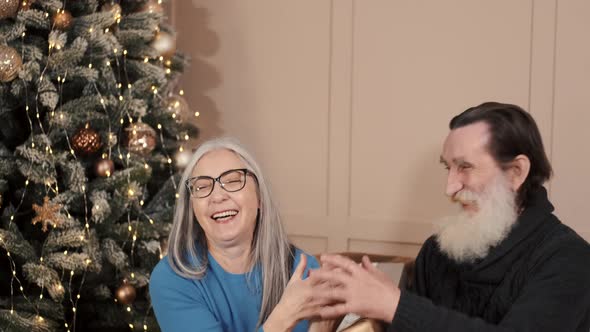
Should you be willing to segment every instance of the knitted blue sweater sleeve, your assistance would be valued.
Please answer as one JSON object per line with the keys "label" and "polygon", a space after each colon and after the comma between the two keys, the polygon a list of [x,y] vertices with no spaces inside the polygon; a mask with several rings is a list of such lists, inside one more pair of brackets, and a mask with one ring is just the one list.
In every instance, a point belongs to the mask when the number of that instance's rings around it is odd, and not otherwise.
{"label": "knitted blue sweater sleeve", "polygon": [[163,332],[182,331],[196,331],[223,332],[222,326],[210,310],[206,306],[200,292],[195,288],[195,284],[188,279],[183,278],[175,273],[170,266],[167,259],[162,259],[153,271],[151,276],[149,288],[152,304],[160,327]]}

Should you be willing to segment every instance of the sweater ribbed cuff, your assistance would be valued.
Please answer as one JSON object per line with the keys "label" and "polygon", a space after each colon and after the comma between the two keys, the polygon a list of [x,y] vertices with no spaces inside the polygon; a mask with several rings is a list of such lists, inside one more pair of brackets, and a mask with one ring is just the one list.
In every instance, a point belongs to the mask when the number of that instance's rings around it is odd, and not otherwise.
{"label": "sweater ribbed cuff", "polygon": [[388,331],[403,332],[423,331],[423,327],[429,325],[425,318],[429,316],[426,311],[430,310],[431,305],[430,301],[407,291],[402,289],[400,294],[400,298],[396,312]]}

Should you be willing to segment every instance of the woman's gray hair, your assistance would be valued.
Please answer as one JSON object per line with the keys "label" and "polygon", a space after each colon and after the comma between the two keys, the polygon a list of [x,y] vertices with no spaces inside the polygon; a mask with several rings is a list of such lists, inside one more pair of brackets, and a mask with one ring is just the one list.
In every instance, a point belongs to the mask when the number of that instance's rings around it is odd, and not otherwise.
{"label": "woman's gray hair", "polygon": [[207,153],[216,150],[228,150],[234,152],[245,164],[247,169],[256,174],[260,204],[257,223],[254,231],[252,249],[250,256],[250,270],[259,265],[262,272],[262,302],[258,325],[262,325],[279,301],[290,278],[290,273],[294,257],[277,208],[273,201],[271,192],[266,180],[258,164],[250,153],[235,138],[225,137],[209,140],[200,145],[193,155],[182,176],[179,187],[173,223],[168,242],[168,260],[173,270],[179,275],[186,278],[197,279],[204,277],[208,264],[206,239],[203,230],[194,216],[190,194],[185,184],[199,160]]}

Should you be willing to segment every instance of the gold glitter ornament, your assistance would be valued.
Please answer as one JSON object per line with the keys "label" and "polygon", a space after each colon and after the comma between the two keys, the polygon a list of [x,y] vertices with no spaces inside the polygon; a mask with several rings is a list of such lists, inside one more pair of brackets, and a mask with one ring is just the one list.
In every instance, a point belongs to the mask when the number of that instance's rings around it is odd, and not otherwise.
{"label": "gold glitter ornament", "polygon": [[[17,50],[9,46],[5,45],[0,45],[0,82],[9,82],[17,77],[18,73],[22,66],[22,59],[20,55]],[[0,0],[0,3],[4,1],[5,0]]]}
{"label": "gold glitter ornament", "polygon": [[20,0],[0,0],[0,19],[12,18],[15,17],[18,11],[20,4]]}
{"label": "gold glitter ornament", "polygon": [[125,138],[124,143],[127,149],[132,152],[142,155],[146,155],[153,151],[156,145],[157,140],[156,131],[151,127],[147,124],[140,122],[134,123],[125,128]]}
{"label": "gold glitter ornament", "polygon": [[71,140],[74,150],[79,153],[84,155],[88,155],[92,154],[96,152],[102,147],[102,143],[101,138],[98,132],[89,126],[87,123],[83,128],[79,129],[74,135]]}
{"label": "gold glitter ornament", "polygon": [[169,96],[165,99],[164,104],[166,110],[170,116],[174,119],[176,123],[182,123],[184,118],[190,111],[188,103],[182,96],[173,94]]}

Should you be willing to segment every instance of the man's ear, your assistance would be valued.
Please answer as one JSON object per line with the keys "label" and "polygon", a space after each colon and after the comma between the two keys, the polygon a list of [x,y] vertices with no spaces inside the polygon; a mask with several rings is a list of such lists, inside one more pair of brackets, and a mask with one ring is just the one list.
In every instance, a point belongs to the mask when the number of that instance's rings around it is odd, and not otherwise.
{"label": "man's ear", "polygon": [[512,162],[510,162],[507,173],[511,188],[515,192],[519,190],[519,189],[525,181],[530,171],[530,161],[528,157],[522,154],[516,156]]}

